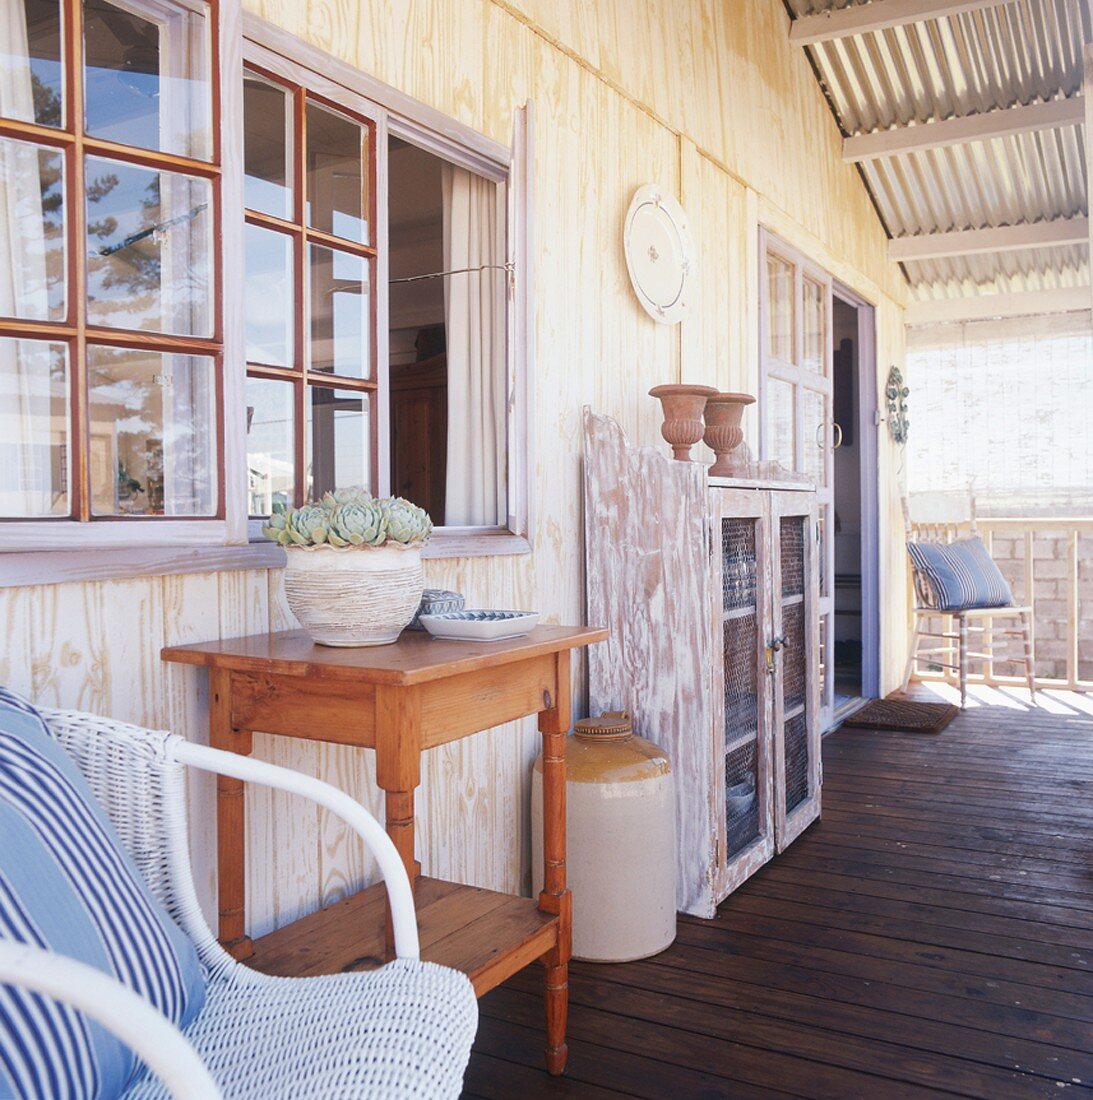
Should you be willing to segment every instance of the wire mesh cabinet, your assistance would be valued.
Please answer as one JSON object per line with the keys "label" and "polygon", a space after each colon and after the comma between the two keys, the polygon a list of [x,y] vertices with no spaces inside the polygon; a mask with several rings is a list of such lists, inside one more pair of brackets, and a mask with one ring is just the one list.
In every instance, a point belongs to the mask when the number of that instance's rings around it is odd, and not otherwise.
{"label": "wire mesh cabinet", "polygon": [[772,566],[768,494],[749,489],[722,488],[708,491],[713,551],[709,565],[714,577],[715,605],[711,608],[714,697],[723,699],[722,734],[716,733],[719,723],[714,717],[715,761],[714,791],[724,793],[724,813],[715,811],[714,824],[718,834],[710,903],[715,904],[770,859],[775,849],[774,756],[769,717],[773,700],[773,682],[766,663],[767,646],[772,638],[773,606],[769,598],[769,577]]}
{"label": "wire mesh cabinet", "polygon": [[774,751],[775,834],[777,850],[781,852],[819,815],[822,768],[820,740],[820,636],[818,598],[820,553],[815,496],[810,493],[775,491],[769,492],[769,533],[773,546],[769,591],[772,610],[772,641],[768,664],[772,683],[770,716]]}
{"label": "wire mesh cabinet", "polygon": [[589,652],[589,711],[628,710],[639,734],[661,745],[671,756],[677,791],[677,903],[682,912],[711,917],[718,903],[799,834],[820,813],[818,560],[816,494],[791,486],[708,478],[705,465],[671,461],[659,449],[630,447],[614,420],[585,412],[585,478],[588,621],[610,628],[610,640]]}

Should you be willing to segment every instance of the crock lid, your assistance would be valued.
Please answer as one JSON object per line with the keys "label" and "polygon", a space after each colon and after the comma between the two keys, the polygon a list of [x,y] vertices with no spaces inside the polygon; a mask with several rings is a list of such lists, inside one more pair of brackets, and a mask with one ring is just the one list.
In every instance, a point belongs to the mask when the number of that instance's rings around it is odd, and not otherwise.
{"label": "crock lid", "polygon": [[607,712],[596,718],[579,719],[574,725],[574,735],[581,740],[602,742],[623,741],[631,739],[633,735],[633,728],[629,715],[622,712]]}

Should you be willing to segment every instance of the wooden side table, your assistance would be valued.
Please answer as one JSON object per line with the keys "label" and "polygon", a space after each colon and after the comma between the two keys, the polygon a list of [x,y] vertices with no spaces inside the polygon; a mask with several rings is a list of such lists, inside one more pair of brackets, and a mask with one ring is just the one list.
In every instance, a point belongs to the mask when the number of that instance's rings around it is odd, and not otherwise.
{"label": "wooden side table", "polygon": [[[566,884],[565,738],[571,723],[571,651],[607,638],[605,629],[538,627],[523,638],[491,643],[452,642],[410,632],[390,646],[350,649],[323,647],[299,631],[164,648],[162,659],[210,668],[210,744],[218,748],[249,755],[254,731],[375,749],[377,782],[384,791],[386,826],[414,883],[423,958],[466,971],[480,996],[538,958],[544,963],[548,1070],[557,1075],[565,1069],[568,960],[571,952],[571,896]],[[544,886],[537,901],[423,877],[414,850],[414,792],[420,781],[420,756],[424,750],[535,713],[544,745]],[[219,938],[233,956],[266,973],[296,976],[378,967],[390,953],[382,882],[252,942],[245,932],[245,860],[243,782],[219,776],[217,790]]]}

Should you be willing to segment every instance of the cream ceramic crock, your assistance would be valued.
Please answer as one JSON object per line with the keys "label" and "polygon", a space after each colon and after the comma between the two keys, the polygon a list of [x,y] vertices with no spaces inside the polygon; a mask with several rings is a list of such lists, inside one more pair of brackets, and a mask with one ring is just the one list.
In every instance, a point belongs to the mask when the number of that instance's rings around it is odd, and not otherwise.
{"label": "cream ceramic crock", "polygon": [[[567,744],[567,879],[573,898],[573,956],[582,960],[618,962],[647,957],[668,948],[676,936],[675,788],[670,763],[664,751],[648,740],[635,736],[627,716],[607,715],[577,722]],[[533,764],[532,791],[533,882],[536,895],[542,887],[542,756]]]}

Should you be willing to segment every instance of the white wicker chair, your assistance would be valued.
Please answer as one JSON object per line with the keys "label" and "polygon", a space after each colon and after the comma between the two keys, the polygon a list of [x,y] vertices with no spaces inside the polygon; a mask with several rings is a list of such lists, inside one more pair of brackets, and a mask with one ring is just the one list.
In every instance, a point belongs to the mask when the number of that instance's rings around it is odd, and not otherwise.
{"label": "white wicker chair", "polygon": [[[147,730],[77,712],[41,710],[44,719],[85,776],[151,890],[194,943],[207,977],[207,1003],[184,1034],[226,1100],[275,1100],[280,1097],[334,1100],[458,1097],[477,1024],[477,1004],[471,983],[463,973],[419,960],[412,892],[398,853],[378,822],[342,792],[313,778],[255,760],[189,743],[175,734]],[[266,976],[241,965],[221,949],[200,913],[190,867],[186,820],[185,770],[188,765],[303,794],[341,816],[365,838],[384,874],[393,916],[397,959],[376,971],[297,979]],[[125,1094],[132,1100],[173,1096],[214,1097],[207,1084],[186,1073],[185,1041],[172,1057],[156,1058],[150,1046],[134,1040],[132,993],[103,975],[86,984],[83,964],[50,955],[56,966],[70,967],[71,991],[65,994],[65,977],[42,971],[40,953],[25,950],[0,954],[0,980],[19,982],[77,1004],[129,1042],[152,1068]]]}

